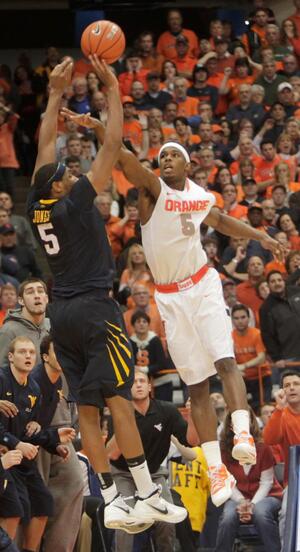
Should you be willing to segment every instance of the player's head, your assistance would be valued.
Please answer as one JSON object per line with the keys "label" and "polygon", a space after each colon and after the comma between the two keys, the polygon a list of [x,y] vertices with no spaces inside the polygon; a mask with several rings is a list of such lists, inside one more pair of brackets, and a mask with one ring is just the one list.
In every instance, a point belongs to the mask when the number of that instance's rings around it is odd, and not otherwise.
{"label": "player's head", "polygon": [[46,309],[48,302],[48,297],[46,284],[41,280],[33,277],[26,280],[22,282],[19,288],[19,294],[18,301],[22,308],[22,311],[32,316],[36,316],[45,314]]}
{"label": "player's head", "polygon": [[48,365],[53,372],[57,373],[61,373],[62,371],[61,367],[57,359],[54,348],[53,341],[51,334],[47,334],[42,340],[40,346],[40,353],[42,361]]}
{"label": "player's head", "polygon": [[65,164],[58,162],[54,163],[51,163],[44,165],[36,172],[34,180],[35,198],[36,200],[53,198],[60,199],[69,193],[78,178],[74,176],[69,168]]}
{"label": "player's head", "polygon": [[181,144],[174,142],[167,142],[160,148],[158,156],[158,161],[162,178],[167,182],[174,182],[186,178],[190,167],[190,157],[187,151]]}

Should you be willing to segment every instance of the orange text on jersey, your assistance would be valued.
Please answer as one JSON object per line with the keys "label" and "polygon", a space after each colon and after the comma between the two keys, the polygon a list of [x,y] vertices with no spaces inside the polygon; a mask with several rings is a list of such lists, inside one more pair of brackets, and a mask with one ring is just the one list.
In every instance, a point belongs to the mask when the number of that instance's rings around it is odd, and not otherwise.
{"label": "orange text on jersey", "polygon": [[209,200],[205,200],[183,201],[178,201],[170,199],[166,199],[165,204],[165,210],[168,211],[183,212],[198,211],[202,211],[206,210],[209,204]]}

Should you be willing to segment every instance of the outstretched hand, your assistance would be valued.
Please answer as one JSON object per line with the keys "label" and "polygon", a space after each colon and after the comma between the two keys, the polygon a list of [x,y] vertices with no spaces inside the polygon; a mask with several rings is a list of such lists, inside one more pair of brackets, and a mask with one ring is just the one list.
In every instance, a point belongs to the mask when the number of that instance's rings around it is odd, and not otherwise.
{"label": "outstretched hand", "polygon": [[62,91],[70,85],[72,76],[73,66],[73,62],[71,58],[67,58],[61,63],[55,66],[50,75],[49,81],[51,88],[58,91]]}
{"label": "outstretched hand", "polygon": [[60,114],[69,120],[71,120],[76,124],[83,127],[92,129],[102,125],[102,124],[98,119],[91,117],[90,113],[82,114],[78,114],[74,112],[69,109],[65,107],[61,109]]}
{"label": "outstretched hand", "polygon": [[261,244],[263,248],[268,250],[271,251],[274,256],[278,261],[282,262],[284,259],[284,253],[285,251],[283,245],[281,244],[276,240],[272,238],[267,234],[265,234],[265,235],[260,241]]}
{"label": "outstretched hand", "polygon": [[119,87],[117,78],[111,69],[106,63],[106,62],[100,59],[94,54],[89,56],[89,58],[97,75],[101,81],[107,88]]}

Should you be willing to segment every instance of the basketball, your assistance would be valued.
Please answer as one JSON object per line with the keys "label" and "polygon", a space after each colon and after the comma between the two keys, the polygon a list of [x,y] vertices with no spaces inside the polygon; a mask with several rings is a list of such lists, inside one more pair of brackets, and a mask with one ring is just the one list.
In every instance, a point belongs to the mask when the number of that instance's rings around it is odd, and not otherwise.
{"label": "basketball", "polygon": [[81,37],[81,47],[83,54],[87,57],[92,54],[96,55],[101,59],[110,64],[118,60],[123,53],[125,48],[125,37],[121,28],[116,24],[107,20],[100,20],[92,23],[87,27],[85,29]]}

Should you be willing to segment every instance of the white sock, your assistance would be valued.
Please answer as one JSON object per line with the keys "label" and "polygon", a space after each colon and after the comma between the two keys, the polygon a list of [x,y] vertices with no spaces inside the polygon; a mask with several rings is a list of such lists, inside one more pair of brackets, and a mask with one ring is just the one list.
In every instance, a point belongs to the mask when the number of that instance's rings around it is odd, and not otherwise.
{"label": "white sock", "polygon": [[243,432],[250,433],[250,420],[249,411],[247,410],[237,410],[233,412],[232,411],[231,417],[233,429],[234,434],[237,435]]}
{"label": "white sock", "polygon": [[146,460],[137,466],[131,467],[128,466],[134,480],[138,493],[139,497],[144,498],[148,497],[154,490],[155,486],[152,481]]}
{"label": "white sock", "polygon": [[222,464],[222,461],[220,447],[219,441],[212,441],[208,442],[202,443],[201,447],[202,449],[207,462],[208,466],[209,467]]}
{"label": "white sock", "polygon": [[[103,497],[105,504],[109,504],[118,494],[118,491],[116,486],[114,482],[113,483],[110,487],[109,487],[105,489],[101,488],[101,493]],[[98,478],[100,474],[98,474]]]}

